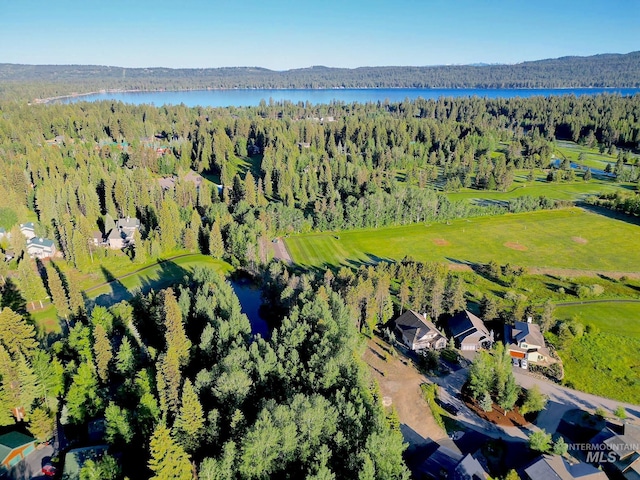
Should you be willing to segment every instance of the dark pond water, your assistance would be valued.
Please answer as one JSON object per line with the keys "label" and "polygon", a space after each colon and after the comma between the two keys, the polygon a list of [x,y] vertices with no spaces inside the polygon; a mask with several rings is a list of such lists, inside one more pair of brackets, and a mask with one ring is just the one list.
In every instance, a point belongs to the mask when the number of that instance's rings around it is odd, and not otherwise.
{"label": "dark pond water", "polygon": [[245,280],[235,280],[230,282],[233,289],[240,302],[242,308],[242,312],[246,314],[251,324],[252,334],[256,335],[260,334],[264,338],[270,338],[270,329],[265,319],[262,318],[259,311],[262,304],[261,293],[260,289],[249,282]]}
{"label": "dark pond water", "polygon": [[382,101],[399,102],[407,98],[413,100],[418,98],[433,99],[444,97],[461,97],[506,98],[561,95],[593,95],[601,93],[617,93],[623,95],[631,95],[640,93],[640,89],[608,88],[537,89],[390,89],[249,89],[137,92],[106,92],[56,100],[63,103],[73,103],[81,101],[91,101],[112,100],[132,104],[174,105],[183,104],[190,107],[196,106],[215,107],[231,107],[258,106],[261,101],[287,101],[295,103],[327,104],[335,101],[347,103],[357,102],[361,103]]}

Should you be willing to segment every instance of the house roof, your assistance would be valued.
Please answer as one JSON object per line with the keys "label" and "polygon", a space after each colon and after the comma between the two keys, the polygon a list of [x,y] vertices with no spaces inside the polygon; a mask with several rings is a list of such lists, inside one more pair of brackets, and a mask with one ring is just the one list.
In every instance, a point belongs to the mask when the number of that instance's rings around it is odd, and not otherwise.
{"label": "house roof", "polygon": [[454,480],[481,479],[483,480],[489,478],[487,473],[477,459],[470,454],[467,454],[458,464],[455,469],[453,476]]}
{"label": "house roof", "polygon": [[439,448],[423,462],[420,468],[420,471],[430,474],[435,478],[441,478],[440,472],[452,472],[462,459],[462,455],[444,446],[439,446]]}
{"label": "house roof", "polygon": [[140,220],[134,217],[129,217],[125,218],[119,218],[117,221],[117,228],[121,228],[124,229],[128,228],[130,229],[139,228],[140,226]]}
{"label": "house roof", "polygon": [[99,231],[94,231],[92,234],[92,238],[95,239],[99,239],[101,241],[103,237],[102,233]]}
{"label": "house roof", "polygon": [[607,480],[605,473],[591,465],[586,463],[571,464],[562,457],[555,455],[543,455],[528,467],[524,471],[531,480],[551,480],[555,479],[566,480],[572,480],[576,479],[585,480]]}
{"label": "house roof", "polygon": [[107,237],[107,240],[122,239],[122,237],[121,233],[117,228],[113,228],[109,233]]}
{"label": "house roof", "polygon": [[531,323],[519,321],[516,321],[512,330],[512,337],[515,342],[519,343],[523,342],[534,345],[545,346],[544,338],[540,329],[539,325]]}
{"label": "house roof", "polygon": [[36,237],[32,237],[27,243],[27,247],[31,247],[51,249],[54,245],[54,241],[46,238],[39,237],[41,238]]}
{"label": "house roof", "polygon": [[36,441],[34,438],[19,432],[14,431],[0,436],[0,463],[15,449]]}
{"label": "house roof", "polygon": [[65,455],[63,473],[62,478],[80,478],[80,471],[87,460],[91,459],[95,460],[103,456],[108,451],[108,445],[98,445],[89,447],[79,448],[71,450]]}
{"label": "house roof", "polygon": [[34,230],[35,228],[35,226],[33,222],[26,222],[28,223],[20,224],[20,230]]}
{"label": "house roof", "polygon": [[465,337],[474,333],[479,332],[488,337],[490,336],[489,332],[481,319],[470,312],[465,310],[455,315],[449,320],[448,325],[451,332],[454,337],[464,336]]}
{"label": "house roof", "polygon": [[402,331],[406,339],[412,342],[420,339],[430,332],[435,332],[439,334],[438,330],[433,323],[425,319],[425,317],[418,313],[412,310],[408,310],[395,320],[396,327]]}

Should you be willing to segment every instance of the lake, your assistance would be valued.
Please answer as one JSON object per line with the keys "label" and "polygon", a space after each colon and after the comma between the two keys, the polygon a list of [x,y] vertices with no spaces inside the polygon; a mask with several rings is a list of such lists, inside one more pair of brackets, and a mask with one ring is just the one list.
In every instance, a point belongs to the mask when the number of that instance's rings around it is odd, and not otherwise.
{"label": "lake", "polygon": [[213,107],[235,107],[258,106],[262,100],[278,102],[286,101],[294,103],[328,104],[332,102],[361,103],[384,101],[399,102],[408,98],[412,100],[419,98],[436,99],[443,97],[520,98],[536,96],[567,95],[572,94],[578,96],[605,93],[614,93],[627,96],[640,93],[639,88],[585,88],[563,89],[392,89],[243,89],[141,92],[107,92],[60,99],[55,101],[63,103],[74,103],[82,101],[92,102],[105,100],[118,101],[131,104],[174,105],[184,104],[190,107],[196,106]]}

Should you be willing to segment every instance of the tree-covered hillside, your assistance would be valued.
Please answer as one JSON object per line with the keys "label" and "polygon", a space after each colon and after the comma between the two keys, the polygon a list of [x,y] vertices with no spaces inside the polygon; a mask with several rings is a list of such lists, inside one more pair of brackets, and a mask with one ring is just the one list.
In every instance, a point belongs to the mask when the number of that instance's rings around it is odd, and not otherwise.
{"label": "tree-covered hillside", "polygon": [[0,95],[5,97],[40,98],[106,89],[145,90],[164,89],[172,90],[234,88],[288,88],[295,89],[318,88],[565,88],[588,87],[640,87],[640,51],[626,54],[607,54],[584,57],[566,57],[528,62],[513,65],[404,67],[402,66],[345,68],[314,67],[283,71],[272,71],[264,68],[246,67],[194,69],[143,68],[73,65],[69,66],[0,64]]}

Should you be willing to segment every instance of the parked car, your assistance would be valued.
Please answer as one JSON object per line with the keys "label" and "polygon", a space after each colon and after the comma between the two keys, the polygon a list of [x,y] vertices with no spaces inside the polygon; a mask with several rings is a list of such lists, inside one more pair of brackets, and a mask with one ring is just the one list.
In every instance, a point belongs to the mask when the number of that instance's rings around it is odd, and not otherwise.
{"label": "parked car", "polygon": [[521,368],[526,369],[528,368],[528,364],[526,359],[522,359],[520,364]]}
{"label": "parked car", "polygon": [[436,399],[436,403],[447,412],[452,415],[457,415],[459,411],[454,405],[444,402],[438,399]]}
{"label": "parked car", "polygon": [[42,474],[47,477],[52,477],[56,476],[57,470],[55,466],[50,462],[48,462],[42,466]]}

